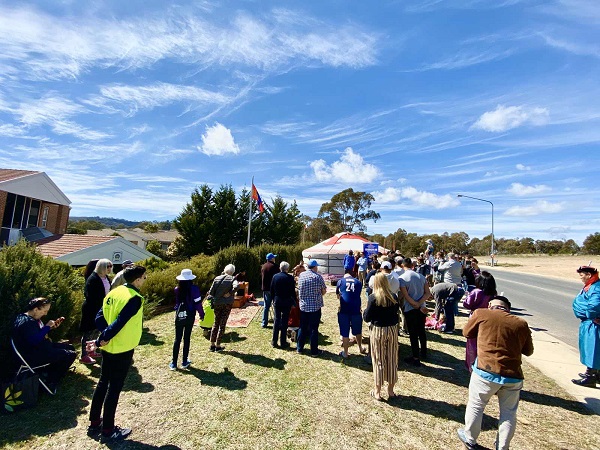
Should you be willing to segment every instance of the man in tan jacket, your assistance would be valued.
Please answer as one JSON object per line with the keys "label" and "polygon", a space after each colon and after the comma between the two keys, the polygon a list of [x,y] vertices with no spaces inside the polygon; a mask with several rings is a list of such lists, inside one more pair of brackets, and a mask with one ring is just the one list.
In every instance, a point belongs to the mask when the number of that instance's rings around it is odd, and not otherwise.
{"label": "man in tan jacket", "polygon": [[526,321],[510,314],[510,302],[506,297],[496,296],[489,303],[488,309],[476,309],[463,330],[463,335],[468,338],[477,338],[477,358],[473,366],[469,387],[469,398],[465,414],[465,427],[458,430],[459,437],[467,449],[481,448],[475,443],[480,433],[484,409],[492,396],[498,395],[500,413],[498,434],[496,442],[496,449],[508,449],[516,428],[516,415],[524,377],[521,367],[521,355],[530,356],[533,352],[533,344],[530,330]]}

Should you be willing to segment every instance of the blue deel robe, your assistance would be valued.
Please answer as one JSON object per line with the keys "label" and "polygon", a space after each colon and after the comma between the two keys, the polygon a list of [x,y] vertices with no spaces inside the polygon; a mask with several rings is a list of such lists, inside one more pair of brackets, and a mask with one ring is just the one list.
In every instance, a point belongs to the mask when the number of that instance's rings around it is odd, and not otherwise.
{"label": "blue deel robe", "polygon": [[600,317],[600,282],[596,282],[592,284],[587,292],[581,291],[577,297],[573,300],[573,310],[576,317],[581,320],[579,331],[579,340],[580,360],[582,364],[589,368],[600,369],[600,325],[594,323],[593,320]]}

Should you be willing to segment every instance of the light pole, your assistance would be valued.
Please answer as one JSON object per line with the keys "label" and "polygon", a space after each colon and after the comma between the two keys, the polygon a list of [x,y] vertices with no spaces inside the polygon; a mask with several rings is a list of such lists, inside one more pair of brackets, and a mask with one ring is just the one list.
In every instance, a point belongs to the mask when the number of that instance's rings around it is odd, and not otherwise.
{"label": "light pole", "polygon": [[491,201],[466,195],[458,194],[457,197],[463,197],[472,199],[489,203],[490,204],[492,208],[491,225],[491,255],[490,253],[491,261],[491,265],[494,266],[495,247],[494,244],[494,205]]}

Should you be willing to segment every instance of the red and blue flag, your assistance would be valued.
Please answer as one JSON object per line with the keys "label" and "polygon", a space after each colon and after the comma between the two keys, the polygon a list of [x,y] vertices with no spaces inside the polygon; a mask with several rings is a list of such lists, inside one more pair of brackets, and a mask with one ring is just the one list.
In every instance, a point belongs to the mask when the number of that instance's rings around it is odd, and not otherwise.
{"label": "red and blue flag", "polygon": [[252,182],[252,198],[256,201],[257,205],[258,208],[261,213],[264,212],[265,208],[262,200],[255,185]]}

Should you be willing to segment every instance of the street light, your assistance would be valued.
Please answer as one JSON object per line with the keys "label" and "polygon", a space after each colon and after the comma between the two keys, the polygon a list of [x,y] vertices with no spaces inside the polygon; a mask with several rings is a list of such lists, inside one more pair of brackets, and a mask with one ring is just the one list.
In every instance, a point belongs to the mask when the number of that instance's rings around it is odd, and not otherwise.
{"label": "street light", "polygon": [[492,208],[491,225],[492,229],[491,236],[491,265],[494,266],[494,257],[495,253],[494,240],[494,206],[492,202],[491,201],[466,195],[458,194],[457,197],[461,197],[468,198],[480,201],[486,202],[490,204]]}

